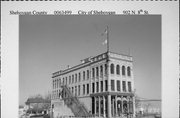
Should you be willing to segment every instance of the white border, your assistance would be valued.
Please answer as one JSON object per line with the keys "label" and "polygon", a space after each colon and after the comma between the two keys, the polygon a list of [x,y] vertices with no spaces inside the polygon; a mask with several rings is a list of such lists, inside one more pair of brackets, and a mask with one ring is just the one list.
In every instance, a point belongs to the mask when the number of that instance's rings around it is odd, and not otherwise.
{"label": "white border", "polygon": [[74,2],[67,1],[63,2],[53,1],[47,1],[43,2],[39,1],[30,2],[24,1],[25,2],[8,1],[10,2],[4,1],[1,5],[2,10],[1,11],[1,25],[2,23],[1,30],[2,28],[1,34],[2,48],[1,53],[2,62],[1,91],[2,95],[1,110],[1,118],[18,118],[18,114],[19,88],[18,75],[19,71],[18,62],[19,58],[18,57],[18,40],[19,32],[18,34],[19,23],[18,19],[20,18],[16,15],[9,15],[10,10],[28,11],[37,10],[45,10],[50,12],[48,13],[52,13],[52,11],[57,9],[66,10],[72,10],[75,15],[78,10],[93,10],[91,9],[97,10],[116,11],[117,14],[122,14],[122,10],[137,10],[141,9],[148,10],[150,14],[162,14],[162,118],[179,118],[179,34],[179,10],[178,12],[179,5],[178,1],[143,1],[145,2],[137,1],[94,1]]}

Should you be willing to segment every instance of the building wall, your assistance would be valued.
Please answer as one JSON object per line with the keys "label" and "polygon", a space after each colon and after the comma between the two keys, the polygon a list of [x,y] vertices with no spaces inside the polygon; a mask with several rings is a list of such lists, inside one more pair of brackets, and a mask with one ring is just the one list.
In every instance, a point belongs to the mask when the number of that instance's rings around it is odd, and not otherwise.
{"label": "building wall", "polygon": [[68,105],[65,105],[63,100],[57,99],[56,100],[52,100],[52,103],[50,103],[54,105],[53,112],[53,114],[54,118],[62,116],[74,116],[74,115],[71,110],[71,109],[66,106]]}
{"label": "building wall", "polygon": [[138,108],[136,110],[137,113],[141,113],[139,112],[146,114],[160,114],[161,112],[161,101],[152,101],[148,100],[150,101],[140,101],[139,104],[140,104]]}
{"label": "building wall", "polygon": [[[115,92],[117,92],[117,80],[121,80],[120,81],[121,92],[123,92],[123,86],[122,82],[125,81],[126,85],[126,90],[128,93],[128,82],[131,82],[131,90],[134,91],[134,84],[133,69],[133,65],[131,61],[119,60],[115,59],[111,58],[113,59],[110,59],[110,65],[113,64],[114,64],[114,74],[111,74],[109,75],[111,80],[115,80]],[[120,67],[120,74],[117,74],[116,71],[116,66],[119,65]],[[130,67],[130,71],[131,75],[129,76],[128,77],[127,71],[127,67]],[[125,75],[122,75],[122,66],[125,66]]]}
{"label": "building wall", "polygon": [[[107,65],[107,56],[104,54],[91,58],[91,62],[83,63],[75,67],[70,68],[64,71],[60,71],[53,74],[52,83],[52,101],[54,101],[57,99],[61,99],[59,95],[61,92],[61,85],[67,85],[69,89],[72,93],[73,95],[78,97],[80,101],[80,103],[81,101],[90,112],[92,108],[91,109],[92,103],[91,105],[92,100],[91,99],[90,94],[93,94],[93,90],[92,83],[96,84],[94,89],[95,89],[94,93],[99,93],[104,92],[106,91],[105,80],[106,82],[109,76],[109,80],[108,86],[112,88],[111,82],[111,80],[114,80],[114,88],[113,92],[122,92],[126,93],[130,92],[130,93],[134,91],[134,85],[133,70],[132,57],[123,55],[113,54],[109,54],[109,65]],[[120,81],[120,91],[117,91],[117,81]],[[111,70],[111,64],[115,65],[114,66],[114,72],[112,75]],[[128,91],[128,82],[132,83],[131,84],[131,91]],[[123,81],[125,82],[126,86],[126,91],[123,91]],[[119,65],[119,75],[116,71],[116,66]],[[125,75],[122,74],[122,69],[124,65],[125,69]],[[103,91],[101,91],[101,87],[100,84],[102,80],[103,82]],[[103,75],[101,77],[101,66],[103,67],[103,72],[102,70]],[[128,68],[129,68],[130,74],[130,76],[128,76],[127,69]],[[109,70],[106,71],[105,66],[109,66],[108,67]],[[89,76],[87,75],[87,71],[89,71]],[[89,84],[89,90],[86,89]],[[79,92],[79,85],[80,87],[80,95]],[[83,72],[84,74],[85,72],[85,78],[84,76]],[[109,89],[109,93],[111,89],[111,88]],[[109,72],[108,75],[106,72]],[[93,75],[93,71],[94,69],[94,73]],[[80,76],[79,78],[79,74],[80,72]],[[98,86],[96,85],[98,82]],[[85,85],[85,89],[83,89],[84,87]]]}
{"label": "building wall", "polygon": [[86,107],[88,111],[91,112],[92,108],[91,110],[92,102],[92,101],[91,97],[82,97],[84,98],[79,98],[80,102],[85,106],[85,109]]}

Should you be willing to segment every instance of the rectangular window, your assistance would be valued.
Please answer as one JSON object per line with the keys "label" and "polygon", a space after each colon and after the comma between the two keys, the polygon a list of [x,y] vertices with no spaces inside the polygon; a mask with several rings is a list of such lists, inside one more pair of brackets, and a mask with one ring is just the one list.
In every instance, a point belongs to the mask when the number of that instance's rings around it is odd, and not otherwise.
{"label": "rectangular window", "polygon": [[120,91],[120,80],[117,80],[117,91]]}
{"label": "rectangular window", "polygon": [[100,76],[103,77],[103,66],[101,64],[100,69]]}
{"label": "rectangular window", "polygon": [[61,77],[59,80],[59,86],[61,86]]}
{"label": "rectangular window", "polygon": [[105,75],[107,75],[107,64],[105,64]]}
{"label": "rectangular window", "polygon": [[80,97],[80,85],[78,85],[78,94]]}
{"label": "rectangular window", "polygon": [[79,73],[79,83],[81,80],[81,73]]}
{"label": "rectangular window", "polygon": [[87,70],[87,79],[89,79],[89,70]]}
{"label": "rectangular window", "polygon": [[71,82],[71,76],[69,76],[69,85]]}
{"label": "rectangular window", "polygon": [[92,93],[96,92],[95,91],[95,83],[92,83]]}
{"label": "rectangular window", "polygon": [[57,81],[57,87],[58,89],[59,82],[58,78]]}
{"label": "rectangular window", "polygon": [[101,92],[103,92],[103,81],[101,81]]}
{"label": "rectangular window", "polygon": [[59,80],[57,78],[57,87],[58,89],[58,84]]}
{"label": "rectangular window", "polygon": [[95,77],[95,70],[96,69],[92,68],[92,74],[93,80]]}
{"label": "rectangular window", "polygon": [[77,74],[75,74],[75,82],[77,82]]}
{"label": "rectangular window", "polygon": [[68,82],[67,80],[67,76],[66,78],[66,86]]}
{"label": "rectangular window", "polygon": [[99,69],[100,68],[96,67],[96,77],[99,77]]}
{"label": "rectangular window", "polygon": [[89,94],[89,84],[87,84],[87,94]]}
{"label": "rectangular window", "polygon": [[105,91],[108,91],[108,82],[109,81],[105,80]]}
{"label": "rectangular window", "polygon": [[85,71],[83,71],[83,80],[85,80]]}
{"label": "rectangular window", "polygon": [[83,85],[83,95],[85,95],[85,85]]}
{"label": "rectangular window", "polygon": [[54,88],[54,79],[53,81],[53,90]]}
{"label": "rectangular window", "polygon": [[131,86],[131,82],[128,82],[128,91],[131,92],[132,91]]}
{"label": "rectangular window", "polygon": [[96,82],[96,92],[99,92],[99,84],[100,83]]}
{"label": "rectangular window", "polygon": [[114,80],[111,80],[111,90],[114,91],[115,89],[115,87]]}
{"label": "rectangular window", "polygon": [[75,86],[75,96],[77,96],[77,86]]}
{"label": "rectangular window", "polygon": [[74,87],[72,87],[72,94],[74,94]]}
{"label": "rectangular window", "polygon": [[74,83],[74,75],[72,75],[72,83]]}
{"label": "rectangular window", "polygon": [[123,81],[123,92],[126,92],[126,83],[127,82]]}

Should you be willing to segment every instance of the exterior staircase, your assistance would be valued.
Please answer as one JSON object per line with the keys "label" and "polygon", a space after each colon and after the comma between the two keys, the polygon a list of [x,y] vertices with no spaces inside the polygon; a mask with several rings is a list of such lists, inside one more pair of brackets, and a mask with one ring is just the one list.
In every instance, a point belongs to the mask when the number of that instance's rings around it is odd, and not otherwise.
{"label": "exterior staircase", "polygon": [[62,99],[63,99],[65,104],[70,108],[76,117],[89,117],[90,115],[90,114],[85,107],[79,100],[77,97],[72,94],[66,85],[65,85],[63,86],[62,87]]}

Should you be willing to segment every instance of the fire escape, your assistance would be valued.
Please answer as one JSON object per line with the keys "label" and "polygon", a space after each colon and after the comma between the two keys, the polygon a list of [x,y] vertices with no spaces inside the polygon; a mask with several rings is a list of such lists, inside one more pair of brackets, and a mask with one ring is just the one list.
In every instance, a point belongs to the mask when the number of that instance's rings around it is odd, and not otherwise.
{"label": "fire escape", "polygon": [[65,104],[70,108],[76,117],[86,117],[90,116],[90,114],[85,107],[79,100],[76,96],[73,95],[66,85],[62,85],[64,86],[60,86],[62,87],[62,91],[61,96],[62,94],[62,99],[63,99]]}

